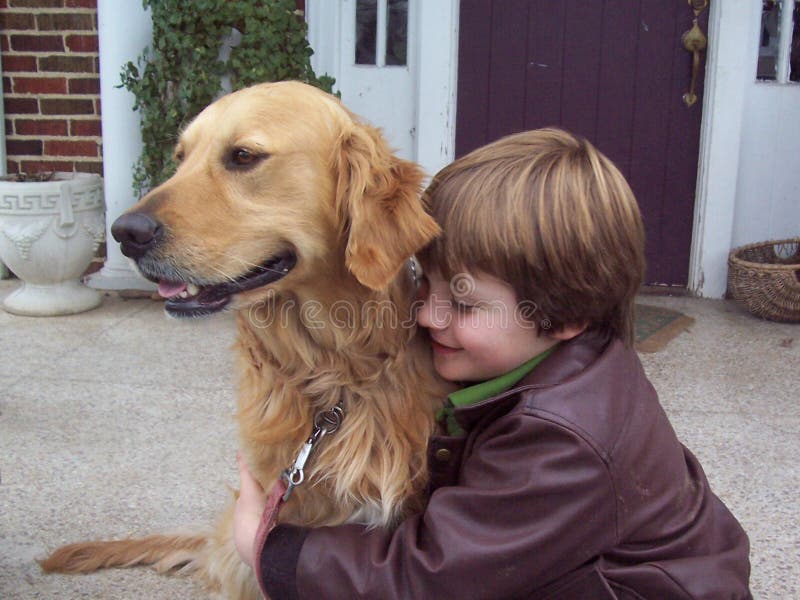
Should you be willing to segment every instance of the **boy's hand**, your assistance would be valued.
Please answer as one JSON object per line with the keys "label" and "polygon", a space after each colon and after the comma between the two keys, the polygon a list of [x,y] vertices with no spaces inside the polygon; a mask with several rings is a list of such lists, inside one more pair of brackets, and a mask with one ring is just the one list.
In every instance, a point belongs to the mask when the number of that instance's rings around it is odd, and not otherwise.
{"label": "boy's hand", "polygon": [[260,525],[261,519],[267,504],[267,497],[262,487],[249,471],[240,454],[237,454],[237,462],[239,470],[240,484],[240,491],[234,507],[233,526],[233,531],[235,547],[243,562],[252,568],[256,559],[254,546],[256,535]]}

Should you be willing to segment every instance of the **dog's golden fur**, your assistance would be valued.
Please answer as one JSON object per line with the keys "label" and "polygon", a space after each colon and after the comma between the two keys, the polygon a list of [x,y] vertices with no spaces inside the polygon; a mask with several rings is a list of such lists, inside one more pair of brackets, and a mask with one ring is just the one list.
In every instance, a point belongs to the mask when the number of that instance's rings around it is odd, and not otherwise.
{"label": "dog's golden fur", "polygon": [[[410,256],[439,233],[438,226],[425,212],[419,196],[422,173],[416,166],[392,155],[376,130],[360,122],[332,96],[300,83],[262,84],[224,97],[202,112],[185,130],[175,151],[181,162],[176,174],[128,211],[146,213],[164,225],[164,236],[157,252],[157,262],[203,285],[238,277],[274,254],[292,248],[298,263],[285,277],[270,285],[234,295],[229,306],[237,311],[238,340],[235,345],[239,379],[237,420],[242,454],[257,479],[268,489],[289,464],[310,432],[314,414],[342,402],[346,415],[338,433],[325,437],[307,467],[306,482],[294,491],[281,514],[281,521],[316,526],[352,521],[387,527],[421,506],[426,477],[426,445],[433,426],[433,404],[447,392],[432,370],[427,348],[415,334],[412,315],[413,280],[406,266]],[[255,598],[260,596],[251,571],[239,561],[232,544],[230,506],[210,534],[152,536],[131,540],[78,543],[58,549],[41,563],[46,571],[87,572],[101,567],[153,564],[162,571],[181,567],[198,571],[227,598]],[[260,159],[241,170],[229,165],[231,151],[241,147]]]}

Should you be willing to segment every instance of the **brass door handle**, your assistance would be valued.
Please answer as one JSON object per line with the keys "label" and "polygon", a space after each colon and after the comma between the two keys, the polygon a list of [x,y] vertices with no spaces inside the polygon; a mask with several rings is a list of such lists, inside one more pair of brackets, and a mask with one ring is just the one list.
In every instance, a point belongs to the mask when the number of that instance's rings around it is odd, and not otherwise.
{"label": "brass door handle", "polygon": [[693,26],[681,36],[681,40],[683,47],[689,52],[693,54],[692,67],[692,74],[689,89],[682,97],[684,103],[689,107],[695,104],[697,100],[697,96],[694,92],[700,65],[700,52],[704,50],[707,46],[707,38],[699,27],[698,20],[699,15],[708,5],[708,0],[688,0],[688,4],[691,6],[694,13]]}

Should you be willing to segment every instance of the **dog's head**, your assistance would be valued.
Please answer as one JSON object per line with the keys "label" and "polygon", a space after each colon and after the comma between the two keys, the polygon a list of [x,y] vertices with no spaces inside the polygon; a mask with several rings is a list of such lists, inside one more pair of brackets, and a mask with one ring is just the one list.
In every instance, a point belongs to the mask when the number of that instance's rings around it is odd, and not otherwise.
{"label": "dog's head", "polygon": [[296,81],[256,85],[224,97],[205,109],[183,132],[174,152],[180,166],[170,179],[152,191],[112,225],[113,236],[145,277],[159,283],[159,292],[169,298],[165,309],[175,316],[195,316],[213,313],[227,306],[241,308],[263,298],[267,290],[341,273],[369,289],[382,290],[390,283],[408,257],[438,234],[439,228],[423,207],[419,196],[422,174],[418,166],[393,156],[376,130],[358,121],[335,97]]}

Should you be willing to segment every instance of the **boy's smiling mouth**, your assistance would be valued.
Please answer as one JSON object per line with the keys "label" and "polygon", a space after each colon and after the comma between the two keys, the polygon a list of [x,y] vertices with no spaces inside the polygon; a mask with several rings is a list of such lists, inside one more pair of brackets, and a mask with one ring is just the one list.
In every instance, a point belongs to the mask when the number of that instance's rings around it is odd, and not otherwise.
{"label": "boy's smiling mouth", "polygon": [[451,347],[439,342],[431,337],[431,346],[435,354],[436,353],[446,354],[453,353],[459,351],[459,348]]}

